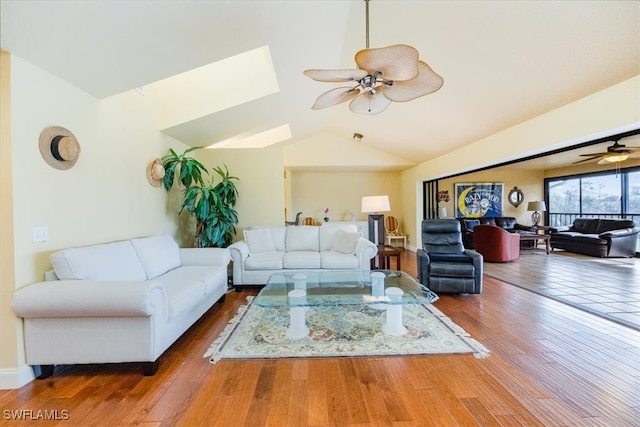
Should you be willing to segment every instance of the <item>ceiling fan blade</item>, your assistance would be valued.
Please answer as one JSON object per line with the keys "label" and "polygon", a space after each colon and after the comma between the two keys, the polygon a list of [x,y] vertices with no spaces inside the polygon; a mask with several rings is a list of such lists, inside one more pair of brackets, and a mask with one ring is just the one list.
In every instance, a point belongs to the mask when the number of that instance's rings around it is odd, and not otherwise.
{"label": "ceiling fan blade", "polygon": [[359,69],[331,69],[327,70],[319,69],[310,69],[303,72],[305,75],[317,81],[326,82],[339,82],[358,81],[364,77],[369,73],[365,70]]}
{"label": "ceiling fan blade", "polygon": [[578,155],[582,157],[587,157],[596,156],[596,157],[600,156],[604,156],[610,154],[612,154],[612,152],[600,152],[598,153],[594,153],[582,154]]}
{"label": "ceiling fan blade", "polygon": [[360,50],[355,56],[355,61],[360,68],[368,71],[372,74],[376,71],[382,72],[382,78],[389,80],[400,81],[409,80],[417,76],[419,72],[418,65],[419,56],[416,49],[407,45],[399,44],[381,48],[373,48]]}
{"label": "ceiling fan blade", "polygon": [[596,159],[600,157],[604,157],[601,155],[596,155],[589,158],[580,160],[572,163],[573,164],[577,164],[590,161]]}
{"label": "ceiling fan blade", "polygon": [[382,88],[377,88],[376,93],[372,94],[368,92],[364,92],[359,96],[352,100],[349,106],[350,110],[355,113],[372,115],[377,114],[385,110],[390,104],[392,102],[383,95],[384,89]]}
{"label": "ceiling fan blade", "polygon": [[340,87],[328,91],[322,94],[317,98],[315,102],[311,108],[314,110],[322,109],[345,102],[357,96],[360,92],[357,88],[347,87]]}
{"label": "ceiling fan blade", "polygon": [[419,61],[419,73],[417,77],[406,81],[395,81],[393,85],[385,87],[384,95],[393,102],[405,102],[434,92],[438,90],[443,86],[444,80],[436,73],[424,61]]}

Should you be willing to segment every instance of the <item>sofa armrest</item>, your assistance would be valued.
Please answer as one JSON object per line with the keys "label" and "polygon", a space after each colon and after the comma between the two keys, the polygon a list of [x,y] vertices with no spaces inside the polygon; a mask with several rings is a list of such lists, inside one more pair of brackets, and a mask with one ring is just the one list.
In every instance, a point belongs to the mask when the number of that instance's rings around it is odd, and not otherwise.
{"label": "sofa armrest", "polygon": [[250,256],[249,251],[247,243],[243,240],[234,243],[228,247],[230,254],[232,262],[232,266],[233,270],[232,274],[234,285],[244,283],[243,279],[244,265],[245,260]]}
{"label": "sofa armrest", "polygon": [[229,248],[180,248],[180,257],[182,266],[225,266],[229,264],[231,257]]}
{"label": "sofa armrest", "polygon": [[560,226],[558,227],[550,227],[550,232],[552,233],[563,232],[572,231],[572,226]]}
{"label": "sofa armrest", "polygon": [[[472,258],[472,260],[475,270],[474,276],[475,282],[480,287],[479,290],[481,290],[481,287],[483,275],[483,260],[484,262],[483,256],[479,253],[473,250],[464,250],[465,254]],[[519,235],[518,237],[517,237],[519,242]]]}
{"label": "sofa armrest", "polygon": [[39,282],[20,288],[13,294],[12,307],[17,316],[24,318],[73,317],[149,317],[160,310],[166,314],[168,306],[165,290],[160,280],[146,281],[108,281],[86,280],[62,280],[58,281]]}
{"label": "sofa armrest", "polygon": [[626,228],[624,229],[612,230],[599,234],[599,237],[604,239],[611,238],[617,238],[629,236],[634,235],[640,233],[640,228]]}
{"label": "sofa armrest", "polygon": [[536,227],[532,225],[532,226],[523,225],[518,223],[516,223],[513,228],[513,230],[520,230],[530,232],[536,232]]}
{"label": "sofa armrest", "polygon": [[372,242],[366,239],[361,237],[357,242],[355,250],[355,254],[358,259],[359,269],[362,270],[369,270],[371,266],[370,260],[376,256],[378,250],[376,245]]}
{"label": "sofa armrest", "polygon": [[243,240],[234,243],[228,247],[230,253],[231,259],[234,263],[238,263],[242,264],[250,255],[247,243]]}
{"label": "sofa armrest", "polygon": [[430,258],[427,252],[422,249],[418,249],[416,253],[417,261],[417,278],[420,283],[426,286],[428,282],[429,271],[430,263]]}

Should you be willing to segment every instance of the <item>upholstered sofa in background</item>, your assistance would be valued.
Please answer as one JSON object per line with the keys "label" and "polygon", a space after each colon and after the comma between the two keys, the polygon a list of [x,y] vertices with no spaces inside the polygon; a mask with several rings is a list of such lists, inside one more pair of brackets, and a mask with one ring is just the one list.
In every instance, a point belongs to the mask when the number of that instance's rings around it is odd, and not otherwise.
{"label": "upholstered sofa in background", "polygon": [[599,257],[635,257],[637,241],[640,230],[632,220],[621,219],[576,218],[571,226],[551,228],[550,244],[552,249],[562,249],[567,251]]}
{"label": "upholstered sofa in background", "polygon": [[[509,232],[514,233],[522,232],[527,233],[535,233],[536,231],[535,227],[531,225],[523,225],[518,223],[516,217],[482,217],[478,218],[458,218],[461,224],[461,228],[463,237],[463,242],[466,249],[474,249],[475,247],[473,232],[475,225],[485,224],[497,226]],[[534,242],[523,241],[519,244],[530,246]]]}
{"label": "upholstered sofa in background", "polygon": [[62,250],[52,254],[50,258],[54,271],[48,273],[48,280],[20,288],[14,294],[12,306],[17,316],[24,319],[24,334],[27,364],[33,365],[36,377],[43,378],[52,374],[54,365],[99,363],[144,362],[144,375],[153,375],[157,368],[157,361],[164,351],[213,305],[224,298],[228,289],[227,268],[230,261],[229,249],[218,248],[180,248],[168,234]]}
{"label": "upholstered sofa in background", "polygon": [[273,227],[253,226],[244,231],[244,239],[229,246],[233,265],[233,286],[239,291],[243,285],[264,285],[272,274],[283,271],[309,271],[327,269],[347,269],[370,270],[370,260],[378,254],[376,245],[364,238],[355,225],[327,223],[321,226],[279,226]]}

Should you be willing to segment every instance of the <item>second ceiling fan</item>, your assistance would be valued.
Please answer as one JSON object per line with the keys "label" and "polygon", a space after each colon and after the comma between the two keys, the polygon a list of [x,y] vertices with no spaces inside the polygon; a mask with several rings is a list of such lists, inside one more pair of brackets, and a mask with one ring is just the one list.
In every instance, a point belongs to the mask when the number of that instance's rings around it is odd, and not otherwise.
{"label": "second ceiling fan", "polygon": [[607,152],[589,153],[579,155],[582,157],[589,157],[572,163],[575,164],[586,162],[597,159],[598,159],[597,164],[618,163],[624,161],[630,158],[640,158],[640,147],[628,147],[625,145],[618,142],[620,140],[615,140],[613,145],[607,147]]}

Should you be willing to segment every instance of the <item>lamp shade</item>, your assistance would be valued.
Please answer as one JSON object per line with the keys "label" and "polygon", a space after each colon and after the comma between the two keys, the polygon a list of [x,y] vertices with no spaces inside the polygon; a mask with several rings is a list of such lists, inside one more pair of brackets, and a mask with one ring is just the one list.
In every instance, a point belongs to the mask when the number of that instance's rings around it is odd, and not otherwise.
{"label": "lamp shade", "polygon": [[387,195],[380,196],[366,196],[362,198],[361,210],[363,213],[386,212],[390,211],[390,206],[389,199]]}
{"label": "lamp shade", "polygon": [[529,201],[528,204],[527,210],[530,211],[538,211],[542,212],[546,211],[546,206],[545,201]]}

